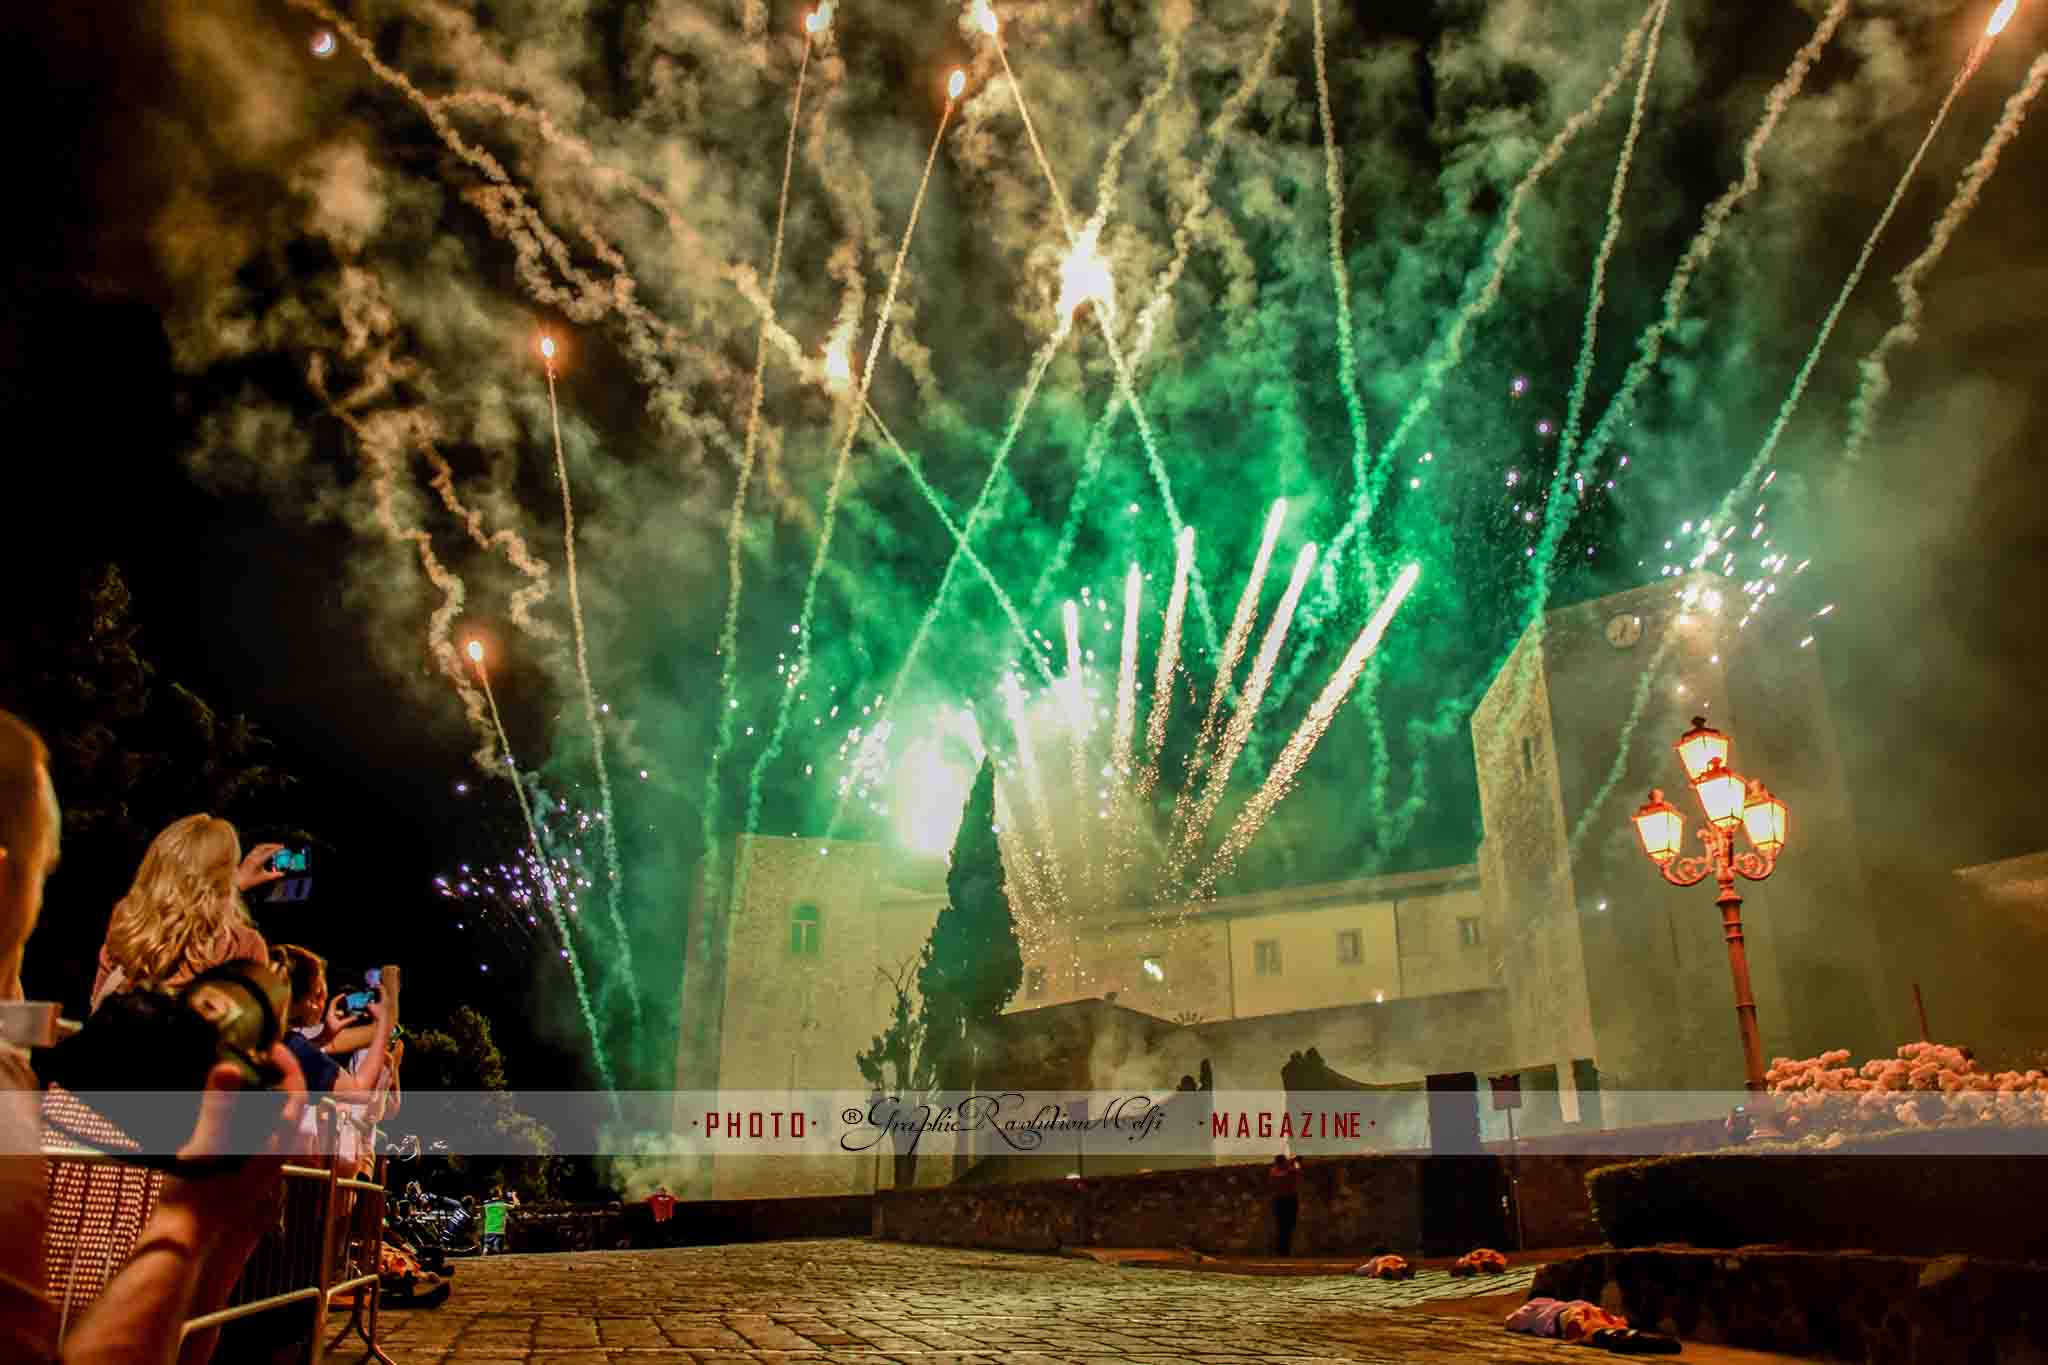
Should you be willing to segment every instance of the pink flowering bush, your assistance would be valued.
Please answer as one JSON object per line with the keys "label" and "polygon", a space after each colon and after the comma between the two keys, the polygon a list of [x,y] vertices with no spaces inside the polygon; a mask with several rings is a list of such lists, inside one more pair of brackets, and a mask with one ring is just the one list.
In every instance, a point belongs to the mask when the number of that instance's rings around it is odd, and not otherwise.
{"label": "pink flowering bush", "polygon": [[1851,1066],[1848,1050],[1833,1050],[1805,1060],[1776,1059],[1766,1075],[1779,1122],[1789,1137],[1822,1139],[1829,1146],[1851,1134],[1893,1129],[1987,1125],[2003,1127],[2048,1126],[2048,1074],[2041,1070],[1986,1072],[1960,1047],[1916,1041],[1900,1047],[1895,1057],[1869,1060],[1859,1068]]}

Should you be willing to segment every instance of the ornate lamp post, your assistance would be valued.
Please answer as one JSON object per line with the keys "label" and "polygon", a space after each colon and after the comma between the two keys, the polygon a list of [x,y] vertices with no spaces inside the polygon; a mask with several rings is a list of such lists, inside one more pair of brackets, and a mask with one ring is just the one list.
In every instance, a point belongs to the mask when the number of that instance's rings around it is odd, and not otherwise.
{"label": "ornate lamp post", "polygon": [[[1746,1067],[1746,1089],[1758,1093],[1765,1089],[1763,1059],[1744,944],[1737,877],[1760,882],[1772,874],[1787,831],[1787,807],[1756,781],[1745,781],[1728,767],[1729,737],[1695,716],[1691,729],[1675,746],[1707,821],[1697,831],[1703,855],[1681,857],[1684,816],[1655,789],[1633,819],[1645,851],[1669,883],[1686,888],[1713,876],[1717,883]],[[1738,851],[1734,844],[1738,825],[1746,831],[1751,848]]]}

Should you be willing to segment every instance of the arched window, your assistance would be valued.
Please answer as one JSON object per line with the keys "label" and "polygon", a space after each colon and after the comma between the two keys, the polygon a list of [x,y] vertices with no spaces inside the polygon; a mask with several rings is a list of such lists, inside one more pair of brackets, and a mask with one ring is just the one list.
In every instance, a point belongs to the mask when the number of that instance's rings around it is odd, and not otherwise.
{"label": "arched window", "polygon": [[815,955],[819,951],[820,911],[814,904],[805,903],[795,906],[791,913],[791,952],[800,955]]}

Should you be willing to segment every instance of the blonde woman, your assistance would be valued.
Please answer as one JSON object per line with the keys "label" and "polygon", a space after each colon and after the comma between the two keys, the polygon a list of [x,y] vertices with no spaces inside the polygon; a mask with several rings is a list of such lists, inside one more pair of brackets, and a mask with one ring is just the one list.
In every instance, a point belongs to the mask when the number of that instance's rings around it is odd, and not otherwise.
{"label": "blonde woman", "polygon": [[141,987],[176,988],[219,963],[241,959],[267,960],[269,951],[242,904],[239,894],[282,877],[269,863],[281,844],[259,844],[244,856],[235,828],[227,821],[203,814],[185,817],[166,828],[151,842],[128,894],[116,905],[101,952],[92,997],[94,1010],[110,995]]}

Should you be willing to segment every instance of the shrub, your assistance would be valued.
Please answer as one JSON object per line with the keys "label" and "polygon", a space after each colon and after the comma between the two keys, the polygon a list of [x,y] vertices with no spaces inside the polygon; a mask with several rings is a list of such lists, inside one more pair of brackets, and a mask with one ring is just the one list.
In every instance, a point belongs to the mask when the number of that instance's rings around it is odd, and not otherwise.
{"label": "shrub", "polygon": [[1806,1060],[1776,1059],[1766,1075],[1778,1121],[1789,1138],[1815,1138],[1831,1146],[1845,1136],[1901,1128],[1991,1127],[2028,1128],[2048,1125],[2048,1075],[2037,1069],[1991,1073],[1979,1067],[1966,1048],[1917,1041],[1900,1047],[1893,1058],[1869,1060],[1859,1068],[1848,1066],[1849,1051],[1836,1049]]}

